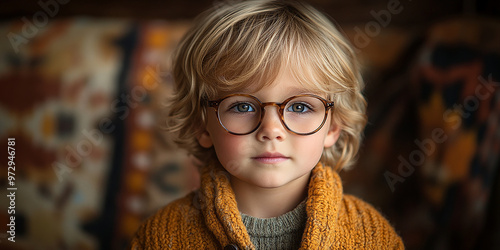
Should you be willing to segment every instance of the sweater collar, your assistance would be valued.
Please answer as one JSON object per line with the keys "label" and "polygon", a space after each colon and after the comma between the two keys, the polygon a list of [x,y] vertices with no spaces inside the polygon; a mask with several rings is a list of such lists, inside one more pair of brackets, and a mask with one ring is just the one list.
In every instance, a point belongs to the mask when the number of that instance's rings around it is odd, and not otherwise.
{"label": "sweater collar", "polygon": [[[235,196],[230,184],[230,176],[223,168],[220,164],[211,164],[203,168],[201,177],[200,198],[200,206],[207,226],[223,247],[229,244],[237,244],[240,249],[254,249],[245,226],[242,221],[240,213],[237,207]],[[301,245],[301,249],[316,249],[330,246],[333,241],[331,237],[332,233],[325,233],[336,228],[338,213],[342,197],[342,186],[338,174],[328,167],[318,164],[312,171],[310,179],[306,207],[307,219],[302,241]]]}

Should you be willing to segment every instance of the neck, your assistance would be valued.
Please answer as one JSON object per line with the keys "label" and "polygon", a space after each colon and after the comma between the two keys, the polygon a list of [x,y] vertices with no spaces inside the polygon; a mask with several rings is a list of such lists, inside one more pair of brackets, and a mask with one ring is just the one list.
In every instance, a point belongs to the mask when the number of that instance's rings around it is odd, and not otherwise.
{"label": "neck", "polygon": [[249,184],[236,178],[231,178],[231,185],[234,191],[239,211],[242,213],[258,218],[270,218],[282,215],[292,210],[307,197],[307,190],[310,174],[310,173],[280,187],[268,188],[258,187]]}

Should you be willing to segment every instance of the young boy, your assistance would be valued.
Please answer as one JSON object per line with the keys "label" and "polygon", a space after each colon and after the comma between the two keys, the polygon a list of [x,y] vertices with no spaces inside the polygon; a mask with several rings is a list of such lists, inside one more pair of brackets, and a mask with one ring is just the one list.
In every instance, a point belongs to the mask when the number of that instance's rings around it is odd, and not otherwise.
{"label": "young boy", "polygon": [[173,66],[177,92],[170,108],[168,125],[179,146],[188,149],[201,163],[201,189],[164,207],[142,225],[132,243],[132,249],[342,249],[404,249],[403,243],[389,223],[371,206],[352,196],[343,194],[341,180],[336,172],[352,164],[359,147],[362,131],[366,122],[365,111],[366,104],[361,92],[363,84],[353,50],[347,41],[325,16],[306,4],[288,1],[242,1],[217,5],[199,18],[180,44]]}

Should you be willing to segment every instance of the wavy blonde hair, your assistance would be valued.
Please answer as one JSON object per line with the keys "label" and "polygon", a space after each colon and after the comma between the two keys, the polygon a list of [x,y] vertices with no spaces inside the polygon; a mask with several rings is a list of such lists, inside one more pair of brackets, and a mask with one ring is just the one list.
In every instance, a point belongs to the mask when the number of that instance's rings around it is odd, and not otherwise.
{"label": "wavy blonde hair", "polygon": [[197,18],[194,24],[181,41],[175,54],[173,71],[176,87],[176,92],[171,100],[167,117],[167,127],[172,133],[174,141],[181,147],[186,149],[201,161],[213,160],[216,156],[213,148],[207,149],[200,146],[196,138],[204,129],[207,110],[206,101],[218,97],[219,93],[237,91],[250,84],[256,84],[258,89],[272,82],[283,67],[289,67],[295,79],[300,83],[326,94],[335,104],[332,119],[341,129],[339,138],[335,145],[330,148],[325,148],[321,160],[323,164],[333,166],[337,171],[351,165],[355,160],[359,148],[366,119],[365,113],[366,103],[361,92],[364,86],[361,76],[355,52],[349,43],[328,18],[307,4],[291,1],[274,1],[252,0],[253,1],[226,2],[215,5]]}

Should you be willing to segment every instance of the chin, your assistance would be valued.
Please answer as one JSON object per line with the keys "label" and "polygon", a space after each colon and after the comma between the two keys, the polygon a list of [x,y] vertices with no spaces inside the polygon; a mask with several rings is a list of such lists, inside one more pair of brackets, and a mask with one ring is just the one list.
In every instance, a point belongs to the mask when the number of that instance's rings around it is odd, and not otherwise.
{"label": "chin", "polygon": [[255,183],[256,186],[263,188],[277,188],[286,185],[288,182],[282,179],[278,178],[262,178],[253,183]]}

